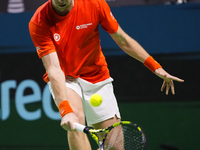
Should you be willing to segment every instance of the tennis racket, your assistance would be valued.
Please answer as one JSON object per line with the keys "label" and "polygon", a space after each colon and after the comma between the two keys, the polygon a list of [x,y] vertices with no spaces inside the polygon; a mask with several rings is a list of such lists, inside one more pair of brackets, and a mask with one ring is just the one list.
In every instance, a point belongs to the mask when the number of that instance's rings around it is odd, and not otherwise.
{"label": "tennis racket", "polygon": [[[146,142],[146,138],[144,133],[140,127],[136,124],[129,121],[123,121],[116,123],[106,128],[102,129],[95,129],[76,123],[74,123],[77,130],[87,134],[91,135],[94,140],[96,141],[99,146],[100,150],[144,150],[145,148]],[[98,134],[101,134],[102,139],[99,138]]]}

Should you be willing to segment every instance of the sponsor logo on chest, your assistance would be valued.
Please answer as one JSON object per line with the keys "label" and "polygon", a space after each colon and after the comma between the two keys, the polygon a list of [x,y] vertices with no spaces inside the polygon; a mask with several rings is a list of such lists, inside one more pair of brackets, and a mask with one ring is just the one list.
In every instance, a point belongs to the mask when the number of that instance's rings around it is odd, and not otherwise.
{"label": "sponsor logo on chest", "polygon": [[60,35],[57,33],[55,33],[54,36],[54,40],[58,42],[60,39]]}
{"label": "sponsor logo on chest", "polygon": [[88,23],[86,24],[78,25],[76,26],[76,30],[85,29],[92,25],[92,23]]}
{"label": "sponsor logo on chest", "polygon": [[[86,29],[93,24],[91,23],[85,23],[87,24],[83,24],[75,26],[76,31],[77,30]],[[56,42],[60,41],[61,37],[59,33],[54,33],[53,37]]]}

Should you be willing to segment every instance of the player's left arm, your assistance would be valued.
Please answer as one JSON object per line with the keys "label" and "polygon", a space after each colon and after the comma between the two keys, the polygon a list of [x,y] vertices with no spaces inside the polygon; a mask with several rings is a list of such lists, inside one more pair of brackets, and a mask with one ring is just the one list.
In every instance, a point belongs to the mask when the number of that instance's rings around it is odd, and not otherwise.
{"label": "player's left arm", "polygon": [[[113,39],[122,50],[132,57],[143,63],[147,60],[150,56],[142,46],[136,41],[123,31],[121,27],[119,25],[117,32],[113,33],[115,34],[110,34]],[[171,87],[171,90],[172,94],[176,94],[175,93],[174,87],[173,80],[180,82],[184,82],[185,81],[181,79],[171,75],[165,71],[162,67],[158,67],[160,68],[156,68],[154,71],[155,74],[164,80],[163,84],[161,88],[161,91],[163,91],[166,86],[166,95],[168,95],[169,90]]]}

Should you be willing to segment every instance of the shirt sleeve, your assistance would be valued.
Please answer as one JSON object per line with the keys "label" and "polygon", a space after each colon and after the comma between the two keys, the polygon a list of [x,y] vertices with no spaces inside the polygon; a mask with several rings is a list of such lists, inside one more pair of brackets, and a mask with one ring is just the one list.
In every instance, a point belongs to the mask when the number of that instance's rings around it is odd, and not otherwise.
{"label": "shirt sleeve", "polygon": [[113,15],[110,8],[105,0],[99,0],[100,4],[100,23],[103,29],[109,33],[112,34],[116,32],[117,32],[118,28],[118,23],[114,16]]}
{"label": "shirt sleeve", "polygon": [[35,46],[38,54],[39,58],[41,58],[46,55],[48,54],[56,51],[55,48],[54,44],[51,38],[49,31],[45,29],[45,28],[38,25],[33,22],[30,22],[29,25],[29,29],[30,35]]}

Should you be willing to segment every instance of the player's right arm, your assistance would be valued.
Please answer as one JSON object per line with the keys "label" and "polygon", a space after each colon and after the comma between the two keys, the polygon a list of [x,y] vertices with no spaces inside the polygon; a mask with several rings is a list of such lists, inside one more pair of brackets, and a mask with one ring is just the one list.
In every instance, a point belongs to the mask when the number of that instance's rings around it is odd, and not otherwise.
{"label": "player's right arm", "polygon": [[[51,83],[52,88],[55,98],[55,103],[59,108],[59,104],[64,100],[66,100],[68,99],[67,94],[67,88],[65,84],[65,76],[62,70],[61,70],[57,54],[58,53],[54,52],[49,54],[48,54],[44,56],[41,58],[44,66],[46,70]],[[62,117],[61,122],[61,126],[66,130],[71,131],[75,129],[73,122],[77,122],[78,119],[77,118],[73,112],[69,113],[68,113]]]}
{"label": "player's right arm", "polygon": [[[51,83],[52,88],[55,98],[55,103],[58,108],[61,103],[68,100],[67,93],[67,88],[65,84],[65,76],[62,70],[61,69],[57,54],[55,48],[54,44],[51,38],[51,32],[46,28],[42,26],[40,26],[36,23],[31,21],[29,24],[29,29],[32,40],[37,50],[38,55],[42,60],[44,66],[46,70]],[[75,129],[73,122],[77,122],[77,119],[74,113],[72,113],[73,111],[69,112],[71,113],[64,113],[62,116],[61,122],[61,126],[66,130],[70,131]]]}
{"label": "player's right arm", "polygon": [[49,54],[48,54],[44,56],[41,58],[44,66],[47,72],[48,76],[50,80],[54,95],[55,95],[55,102],[57,106],[58,107],[60,103],[64,100],[67,100],[66,88],[65,81],[65,76],[63,72],[60,67],[58,58],[56,52],[54,52]]}

